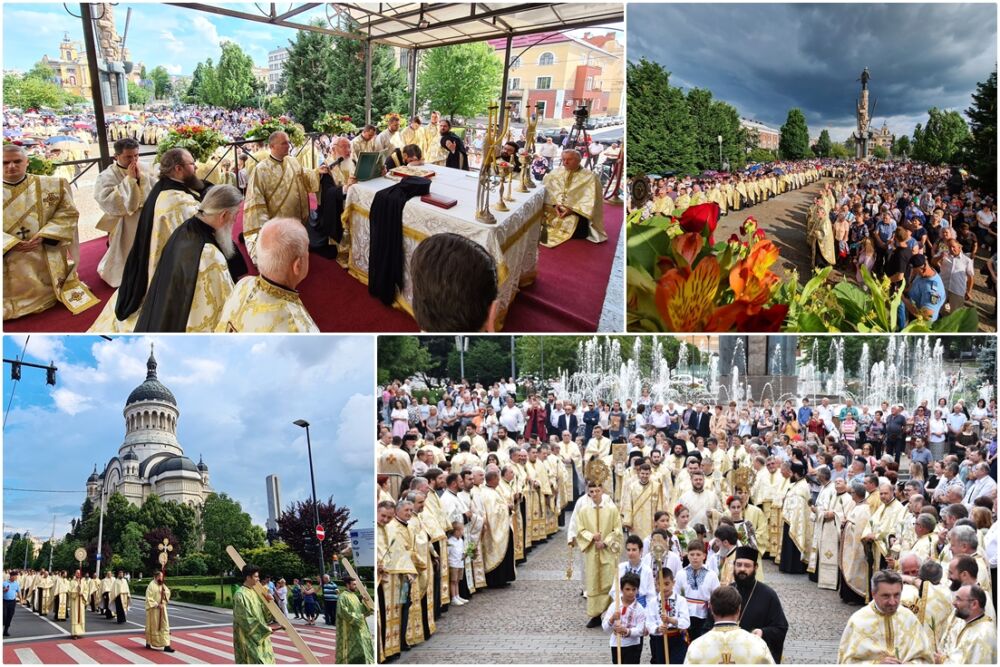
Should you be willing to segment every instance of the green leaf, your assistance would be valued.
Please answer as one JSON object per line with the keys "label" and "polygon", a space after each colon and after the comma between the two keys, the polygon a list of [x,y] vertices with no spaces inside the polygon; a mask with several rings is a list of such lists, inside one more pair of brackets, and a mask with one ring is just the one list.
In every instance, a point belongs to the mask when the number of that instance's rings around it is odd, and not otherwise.
{"label": "green leaf", "polygon": [[[891,332],[895,331],[895,315],[890,321],[890,314],[887,310],[886,305],[887,296],[876,279],[871,274],[867,267],[862,265],[861,272],[863,280],[869,291],[872,301],[877,321],[877,325],[885,331]],[[897,292],[897,296],[901,296],[902,288]]]}
{"label": "green leaf", "polygon": [[632,289],[649,293],[655,293],[656,283],[646,269],[642,267],[632,266],[627,266],[626,271],[627,285]]}
{"label": "green leaf", "polygon": [[832,291],[837,298],[844,311],[844,319],[849,323],[855,326],[862,321],[866,312],[868,297],[866,293],[857,286],[851,283],[845,282],[841,282],[836,285]]}
{"label": "green leaf", "polygon": [[827,332],[828,327],[818,315],[812,312],[800,312],[798,320],[798,330],[802,332],[811,333],[816,333]]}
{"label": "green leaf", "polygon": [[643,229],[633,228],[633,232],[627,240],[627,256],[629,265],[643,267],[648,270],[655,266],[660,257],[668,254],[670,249],[670,241],[664,230],[657,228],[647,228]]}
{"label": "green leaf", "polygon": [[947,333],[958,332],[974,332],[978,330],[979,322],[978,312],[975,308],[967,307],[963,307],[944,317],[934,322],[930,329],[935,332]]}
{"label": "green leaf", "polygon": [[802,302],[806,302],[811,296],[813,292],[826,282],[832,270],[832,267],[827,267],[816,272],[813,277],[806,284],[802,289],[799,299]]}

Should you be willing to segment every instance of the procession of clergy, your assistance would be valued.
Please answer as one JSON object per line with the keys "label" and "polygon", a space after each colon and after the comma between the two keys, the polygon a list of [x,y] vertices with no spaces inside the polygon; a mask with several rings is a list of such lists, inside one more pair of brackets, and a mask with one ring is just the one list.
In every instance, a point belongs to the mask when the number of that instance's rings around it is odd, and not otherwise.
{"label": "procession of clergy", "polygon": [[[119,626],[125,624],[132,597],[128,580],[120,570],[114,578],[109,571],[101,578],[94,572],[88,577],[78,569],[70,578],[67,571],[28,570],[4,572],[5,592],[11,582],[18,584],[13,599],[27,610],[58,622],[69,621],[70,638],[76,640],[86,635],[87,608],[99,618],[114,619]],[[170,591],[163,581],[163,573],[158,571],[145,590],[145,636],[147,649],[159,649],[171,653],[167,605],[170,599]],[[4,636],[9,636],[9,627],[14,618],[9,618],[5,609]],[[15,615],[12,608],[9,615]]]}
{"label": "procession of clergy", "polygon": [[[341,221],[346,190],[354,184],[355,161],[361,153],[392,150],[386,167],[431,164],[468,170],[468,155],[463,142],[435,112],[427,129],[416,116],[401,130],[399,117],[392,117],[385,132],[368,125],[351,141],[344,136],[335,140],[329,162],[306,170],[294,155],[287,133],[275,131],[247,167],[246,198],[234,184],[214,185],[199,176],[208,170],[182,148],[167,149],[159,158],[155,176],[139,166],[139,142],[127,136],[114,142],[114,162],[98,176],[93,195],[104,214],[96,227],[108,233],[108,249],[96,269],[102,280],[116,289],[89,330],[96,333],[164,332],[316,332],[318,328],[302,303],[297,288],[308,275],[311,245],[346,267],[351,236]],[[62,305],[75,316],[100,302],[79,277],[78,211],[65,178],[27,174],[28,158],[22,146],[4,144],[4,321]],[[573,237],[585,237],[594,242],[606,241],[600,181],[595,173],[583,169],[577,151],[566,151],[563,165],[545,176],[547,245],[551,247]],[[233,227],[242,208],[242,239],[258,274],[253,276],[233,240]],[[311,193],[317,194],[319,223],[310,239]]]}
{"label": "procession of clergy", "polygon": [[[996,626],[990,566],[984,558],[987,529],[978,529],[961,497],[946,496],[937,532],[935,514],[915,498],[902,505],[887,475],[886,463],[857,457],[849,471],[824,465],[806,467],[806,450],[785,443],[780,456],[753,436],[727,447],[725,437],[696,437],[696,430],[668,433],[648,422],[644,432],[612,443],[599,425],[587,428],[590,438],[573,441],[577,419],[568,403],[557,425],[563,439],[532,430],[530,415],[546,413],[534,396],[526,403],[527,429],[514,434],[501,424],[489,442],[471,423],[456,449],[443,432],[422,434],[416,426],[400,437],[384,427],[377,448],[379,480],[378,547],[381,658],[390,659],[431,637],[440,614],[480,589],[509,586],[533,546],[552,537],[565,522],[569,546],[582,552],[588,627],[602,627],[625,645],[625,654],[612,652],[614,662],[639,662],[643,638],[649,635],[654,663],[780,663],[787,625],[777,593],[762,582],[761,558],[772,558],[782,572],[808,575],[822,589],[839,590],[843,601],[863,606],[849,620],[840,642],[837,662],[932,662],[940,664],[996,664]],[[990,474],[984,462],[970,480]],[[728,584],[740,592],[735,611]],[[995,495],[982,494],[980,504],[995,502]],[[509,396],[507,409],[522,411]],[[820,486],[814,498],[809,483]]]}

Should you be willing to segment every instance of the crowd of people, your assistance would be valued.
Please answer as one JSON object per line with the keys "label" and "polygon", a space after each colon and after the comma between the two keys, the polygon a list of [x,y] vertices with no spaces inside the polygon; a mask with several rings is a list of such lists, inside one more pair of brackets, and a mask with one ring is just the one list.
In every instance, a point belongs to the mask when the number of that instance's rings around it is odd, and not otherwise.
{"label": "crowd of people", "polygon": [[484,589],[509,586],[532,548],[565,528],[565,540],[582,555],[587,612],[581,623],[610,633],[612,662],[638,662],[647,638],[654,664],[780,663],[789,623],[782,610],[782,591],[763,584],[762,560],[771,559],[783,573],[803,575],[847,604],[859,606],[842,633],[838,662],[931,662],[953,664],[996,664],[996,403],[942,399],[935,405],[855,405],[850,398],[837,406],[825,397],[814,407],[807,396],[773,405],[769,401],[720,404],[663,402],[644,389],[641,396],[574,402],[509,380],[487,385],[445,381],[437,401],[399,380],[383,388],[377,445],[380,657],[390,660],[433,635],[440,614],[473,600]]}
{"label": "crowd of people", "polygon": [[938,167],[916,162],[839,162],[826,167],[832,178],[814,198],[807,219],[807,235],[814,267],[832,265],[861,282],[862,266],[879,278],[888,277],[893,293],[904,288],[900,327],[908,320],[919,317],[932,322],[971,304],[977,271],[985,276],[989,290],[996,290],[996,221],[994,199],[967,185],[958,168]]}
{"label": "crowd of people", "polygon": [[[314,625],[321,612],[324,617],[324,623],[337,629],[336,663],[341,664],[370,664],[374,662],[372,641],[366,618],[374,613],[358,593],[359,581],[345,574],[343,590],[327,575],[323,575],[320,587],[314,588],[310,579],[304,579],[301,586],[297,577],[289,587],[284,578],[261,577],[259,567],[247,564],[241,572],[243,582],[233,595],[233,647],[236,664],[275,664],[275,657],[270,637],[275,630],[275,620],[265,603],[274,602],[281,614],[303,620],[305,625]],[[4,616],[4,637],[11,637],[10,629],[18,608],[58,622],[68,622],[71,640],[86,637],[88,609],[95,619],[115,620],[117,626],[129,623],[128,615],[132,601],[129,575],[120,570],[115,577],[107,570],[102,580],[95,572],[89,575],[77,569],[71,578],[66,571],[29,570],[12,570],[3,572]],[[171,646],[168,606],[171,600],[171,589],[166,585],[164,572],[157,571],[147,586],[144,599],[145,619],[145,649],[172,653],[177,652]]]}

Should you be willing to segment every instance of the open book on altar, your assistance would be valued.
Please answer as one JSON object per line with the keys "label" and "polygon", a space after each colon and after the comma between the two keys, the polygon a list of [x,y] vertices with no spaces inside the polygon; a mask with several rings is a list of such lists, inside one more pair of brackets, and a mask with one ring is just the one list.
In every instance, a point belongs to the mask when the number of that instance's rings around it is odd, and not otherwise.
{"label": "open book on altar", "polygon": [[359,154],[356,161],[355,178],[360,182],[374,179],[382,176],[385,163],[392,149],[387,149],[379,152],[363,152]]}

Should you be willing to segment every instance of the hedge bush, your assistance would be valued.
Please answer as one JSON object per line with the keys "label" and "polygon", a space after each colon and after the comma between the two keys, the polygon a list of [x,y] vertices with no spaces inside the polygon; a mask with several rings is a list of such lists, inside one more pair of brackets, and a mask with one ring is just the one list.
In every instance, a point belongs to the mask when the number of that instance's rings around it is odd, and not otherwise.
{"label": "hedge bush", "polygon": [[[170,576],[168,571],[166,581],[168,587],[177,586],[219,586],[220,582],[220,577],[202,576]],[[146,588],[151,580],[150,578],[145,578],[141,579],[131,579],[130,586],[132,591],[144,594]],[[225,577],[221,579],[224,585],[237,584],[242,584],[242,578],[234,577]]]}
{"label": "hedge bush", "polygon": [[172,590],[172,597],[174,600],[186,602],[194,604],[200,604],[212,606],[216,601],[216,592],[212,591]]}

